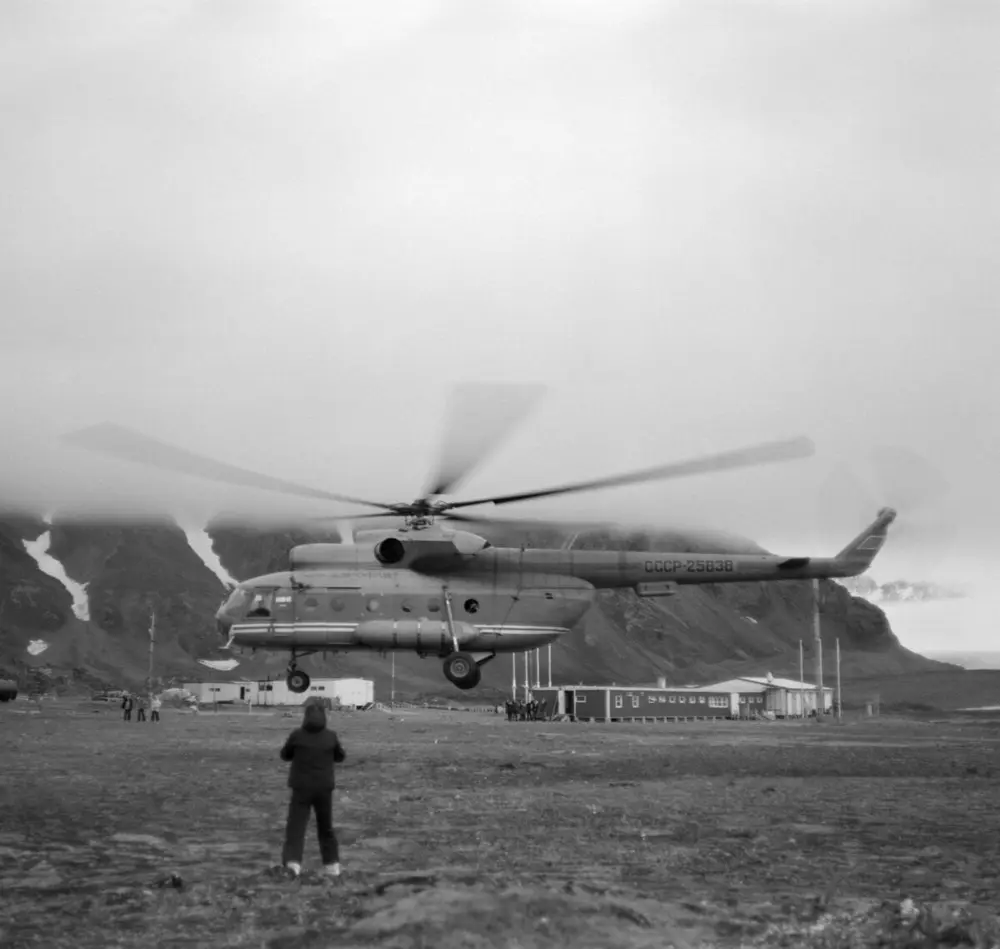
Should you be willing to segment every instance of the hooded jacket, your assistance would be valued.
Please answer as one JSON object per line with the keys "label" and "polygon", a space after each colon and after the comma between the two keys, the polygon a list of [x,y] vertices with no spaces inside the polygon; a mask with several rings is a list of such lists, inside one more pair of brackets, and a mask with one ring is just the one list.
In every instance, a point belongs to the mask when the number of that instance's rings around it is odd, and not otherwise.
{"label": "hooded jacket", "polygon": [[335,787],[334,764],[344,761],[345,753],[335,732],[327,728],[326,712],[319,700],[308,699],[306,703],[302,726],[291,733],[279,753],[282,760],[291,762],[287,785],[294,790],[319,791],[331,790]]}

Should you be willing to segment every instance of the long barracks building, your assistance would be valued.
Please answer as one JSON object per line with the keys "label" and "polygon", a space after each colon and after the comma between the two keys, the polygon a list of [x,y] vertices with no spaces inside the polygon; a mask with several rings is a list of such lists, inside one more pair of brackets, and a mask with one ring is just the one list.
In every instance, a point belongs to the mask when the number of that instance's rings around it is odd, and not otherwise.
{"label": "long barracks building", "polygon": [[[816,690],[814,685],[793,680],[762,677],[739,677],[709,685],[692,687],[567,685],[531,689],[532,697],[545,702],[553,714],[565,714],[580,720],[596,721],[726,719],[754,717],[755,713],[769,712],[778,718],[808,716],[816,707]],[[824,687],[824,712],[832,709],[832,690]]]}

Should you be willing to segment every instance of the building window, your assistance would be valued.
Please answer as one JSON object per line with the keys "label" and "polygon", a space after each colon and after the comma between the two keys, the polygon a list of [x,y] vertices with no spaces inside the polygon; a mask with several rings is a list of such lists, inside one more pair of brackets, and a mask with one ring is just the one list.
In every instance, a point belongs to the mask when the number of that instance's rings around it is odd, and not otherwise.
{"label": "building window", "polygon": [[586,693],[578,693],[576,698],[577,704],[586,704]]}
{"label": "building window", "polygon": [[623,697],[620,695],[615,695],[615,708],[623,708]]}
{"label": "building window", "polygon": [[634,695],[632,698],[632,708],[638,708],[640,704],[640,696]]}
{"label": "building window", "polygon": [[702,695],[698,697],[698,701],[701,705],[706,703],[706,696]]}
{"label": "building window", "polygon": [[670,705],[675,703],[677,698],[676,695],[671,694],[669,697],[669,701]]}

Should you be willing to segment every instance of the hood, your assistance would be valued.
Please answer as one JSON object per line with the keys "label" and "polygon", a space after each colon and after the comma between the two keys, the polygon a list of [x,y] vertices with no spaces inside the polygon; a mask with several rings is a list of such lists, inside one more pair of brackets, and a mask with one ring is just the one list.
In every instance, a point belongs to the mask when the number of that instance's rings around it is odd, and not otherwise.
{"label": "hood", "polygon": [[303,724],[304,730],[311,732],[317,732],[323,730],[327,724],[326,713],[321,700],[322,699],[311,697],[307,701],[305,705]]}

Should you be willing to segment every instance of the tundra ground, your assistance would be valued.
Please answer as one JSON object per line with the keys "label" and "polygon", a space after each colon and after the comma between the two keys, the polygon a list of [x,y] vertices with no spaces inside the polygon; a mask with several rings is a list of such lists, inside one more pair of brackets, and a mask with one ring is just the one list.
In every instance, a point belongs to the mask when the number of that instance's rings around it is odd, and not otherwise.
{"label": "tundra ground", "polygon": [[[35,708],[19,702],[0,708],[0,940],[5,949],[116,946],[322,947],[630,947],[782,945],[799,947],[873,945],[892,930],[905,946],[905,930],[922,911],[924,929],[953,925],[953,943],[989,945],[1000,903],[1000,729],[990,722],[860,719],[853,722],[624,724],[516,723],[483,712],[379,711],[331,714],[349,756],[338,772],[335,812],[345,873],[335,884],[315,876],[319,853],[310,824],[304,878],[292,882],[271,871],[280,851],[287,791],[277,748],[301,716],[271,711],[165,712],[162,723],[123,723],[118,709],[67,702]],[[954,910],[962,912],[962,931],[944,918]],[[907,897],[915,902],[910,918],[897,909]]]}

